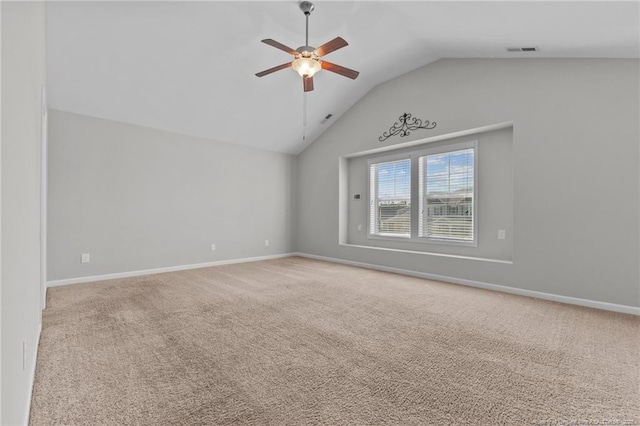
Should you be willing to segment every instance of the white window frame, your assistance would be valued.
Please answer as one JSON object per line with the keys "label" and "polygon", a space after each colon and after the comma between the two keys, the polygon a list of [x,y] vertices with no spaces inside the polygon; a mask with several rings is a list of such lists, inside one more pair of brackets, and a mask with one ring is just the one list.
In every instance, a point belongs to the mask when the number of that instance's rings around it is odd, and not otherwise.
{"label": "white window frame", "polygon": [[[422,244],[429,244],[474,247],[478,247],[478,157],[478,140],[471,140],[430,147],[420,147],[411,151],[369,158],[367,162],[367,186],[366,190],[368,206],[366,212],[367,234],[368,239],[408,242]],[[418,237],[420,208],[419,179],[419,157],[463,150],[474,148],[474,180],[473,203],[473,240],[466,241],[449,239],[426,237]],[[371,232],[371,165],[400,160],[411,159],[411,178],[410,182],[411,190],[411,231],[409,236],[388,234],[376,234]]]}
{"label": "white window frame", "polygon": [[410,240],[413,232],[413,203],[411,206],[411,231],[409,236],[405,235],[382,233],[371,233],[371,225],[372,227],[371,218],[372,217],[371,210],[371,178],[370,173],[372,165],[410,159],[411,161],[410,194],[410,201],[413,201],[413,160],[409,154],[402,153],[400,154],[394,154],[371,158],[367,162],[367,188],[366,193],[368,205],[366,222],[367,226],[367,234],[369,239],[392,240]]}

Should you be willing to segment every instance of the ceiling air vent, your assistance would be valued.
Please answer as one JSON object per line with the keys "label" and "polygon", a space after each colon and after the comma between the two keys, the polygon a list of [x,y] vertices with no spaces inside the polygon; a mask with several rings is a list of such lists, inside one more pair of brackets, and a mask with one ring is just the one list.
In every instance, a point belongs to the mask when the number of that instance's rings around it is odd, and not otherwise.
{"label": "ceiling air vent", "polygon": [[539,51],[539,48],[537,47],[509,47],[505,49],[508,51],[506,52],[535,52]]}
{"label": "ceiling air vent", "polygon": [[332,116],[334,114],[329,114],[324,117],[324,119],[320,122],[323,124],[327,122]]}

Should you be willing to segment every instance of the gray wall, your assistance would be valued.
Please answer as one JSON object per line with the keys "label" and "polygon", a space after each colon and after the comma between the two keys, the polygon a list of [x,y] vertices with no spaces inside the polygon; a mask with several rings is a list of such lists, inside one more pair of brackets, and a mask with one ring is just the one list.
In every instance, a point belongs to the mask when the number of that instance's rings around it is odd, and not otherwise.
{"label": "gray wall", "polygon": [[[40,197],[41,87],[45,80],[45,27],[44,4],[40,2],[28,2],[22,3],[2,2],[2,80],[1,213],[2,241],[1,256],[2,379],[1,418],[0,423],[4,425],[25,424],[27,419],[32,375],[35,364],[35,352],[41,319],[40,298]],[[26,340],[26,364],[23,368],[23,344]]]}
{"label": "gray wall", "polygon": [[[639,260],[639,100],[639,60],[440,60],[439,61],[375,88],[299,156],[297,248],[300,252],[574,297],[640,307]],[[513,264],[499,264],[481,260],[447,258],[426,254],[378,250],[339,244],[339,199],[338,158],[344,155],[409,141],[513,120]],[[404,112],[439,123],[434,130],[416,131],[404,139],[397,136],[380,143],[377,138]]]}
{"label": "gray wall", "polygon": [[[49,129],[48,280],[54,280],[286,253],[292,252],[292,221],[295,214],[291,198],[295,157],[288,155],[226,144],[97,118],[50,110]],[[82,253],[90,253],[92,262],[85,264],[80,262]],[[211,243],[216,243],[216,251],[211,251]]]}

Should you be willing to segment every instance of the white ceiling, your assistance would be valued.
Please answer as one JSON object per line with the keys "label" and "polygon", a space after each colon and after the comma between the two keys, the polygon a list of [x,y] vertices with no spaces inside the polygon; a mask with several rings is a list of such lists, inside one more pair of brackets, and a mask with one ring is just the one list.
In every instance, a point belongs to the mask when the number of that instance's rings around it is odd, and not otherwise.
{"label": "white ceiling", "polygon": [[[262,2],[53,2],[47,4],[48,98],[52,108],[221,141],[289,153],[301,151],[374,86],[442,58],[640,58],[639,2],[403,2],[391,1],[353,2],[315,1],[316,9],[310,19],[310,44],[315,47],[341,35],[350,45],[327,56],[327,60],[362,72],[356,81],[323,70],[315,76],[315,90],[307,95],[306,140],[303,124],[304,98],[301,78],[290,68],[259,79],[254,73],[291,60],[288,54],[260,42],[263,38],[272,38],[294,48],[304,44],[304,17],[296,1]],[[507,46],[539,46],[540,53],[506,53]],[[323,125],[321,121],[330,112],[334,117]]]}

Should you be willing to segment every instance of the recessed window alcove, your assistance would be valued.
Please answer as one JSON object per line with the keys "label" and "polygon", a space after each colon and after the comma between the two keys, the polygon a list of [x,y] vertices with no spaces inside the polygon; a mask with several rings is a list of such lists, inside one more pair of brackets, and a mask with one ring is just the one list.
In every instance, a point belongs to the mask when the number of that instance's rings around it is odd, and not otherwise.
{"label": "recessed window alcove", "polygon": [[[513,122],[505,122],[486,126],[350,154],[339,158],[339,241],[341,245],[376,250],[384,250],[503,263],[512,263],[514,242],[513,227],[513,207],[514,203],[512,154],[513,142]],[[427,153],[452,151],[461,146],[475,146],[475,175],[472,225],[473,237],[468,241],[425,238],[419,224],[428,213],[420,210],[424,203],[419,202],[423,196],[420,183],[425,175],[416,167],[409,167],[410,163],[417,166]],[[377,228],[370,222],[376,218],[373,203],[378,203],[372,188],[372,166],[386,159],[406,158],[407,170],[401,171],[411,175],[411,179],[407,178],[406,211],[401,219],[406,221],[406,235],[378,235],[370,230]]]}

